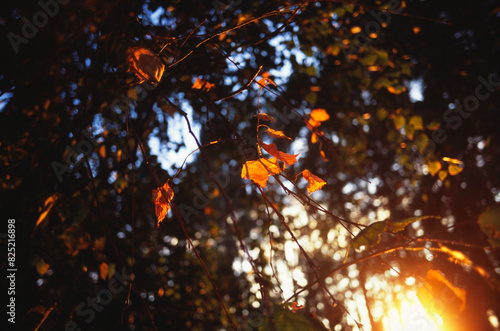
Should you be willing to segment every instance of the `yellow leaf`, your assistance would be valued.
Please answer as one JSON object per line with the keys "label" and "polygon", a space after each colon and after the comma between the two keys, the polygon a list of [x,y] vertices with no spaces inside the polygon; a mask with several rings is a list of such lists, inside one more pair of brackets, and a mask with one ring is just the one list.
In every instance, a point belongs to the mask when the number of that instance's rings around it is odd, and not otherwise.
{"label": "yellow leaf", "polygon": [[272,137],[277,138],[285,138],[291,140],[293,140],[287,136],[281,131],[274,130],[270,128],[266,128],[266,133]]}
{"label": "yellow leaf", "polygon": [[429,142],[428,135],[422,132],[417,134],[417,138],[415,140],[415,144],[420,152],[423,153]]}
{"label": "yellow leaf", "polygon": [[415,130],[413,126],[408,124],[408,125],[404,126],[406,127],[404,128],[407,135],[410,140],[413,140],[413,135],[414,137]]}
{"label": "yellow leaf", "polygon": [[450,164],[448,167],[448,173],[452,176],[454,176],[458,174],[464,170],[458,166],[459,165],[451,164]]}
{"label": "yellow leaf", "polygon": [[134,72],[138,78],[142,81],[146,81],[151,84],[155,85],[159,83],[163,74],[165,67],[158,55],[147,49],[142,47],[133,47],[127,52],[130,71]]}
{"label": "yellow leaf", "polygon": [[275,118],[263,112],[258,113],[260,114],[255,115],[253,115],[261,120],[275,122]]}
{"label": "yellow leaf", "polygon": [[428,169],[431,175],[434,176],[435,176],[436,172],[437,174],[440,169],[441,171],[441,163],[438,161],[429,161],[427,164]]}
{"label": "yellow leaf", "polygon": [[394,123],[397,130],[398,130],[403,127],[406,121],[406,120],[403,115],[398,115],[394,117]]}
{"label": "yellow leaf", "polygon": [[309,194],[318,190],[322,188],[326,183],[324,180],[317,176],[313,174],[308,170],[307,169],[302,172],[303,176],[309,184],[307,188]]}
{"label": "yellow leaf", "polygon": [[446,162],[459,165],[463,164],[463,162],[457,159],[447,157],[443,157],[442,160]]}
{"label": "yellow leaf", "polygon": [[[174,196],[174,192],[166,182],[161,190],[160,188],[153,190],[152,200],[155,204],[155,212],[157,219],[157,225],[159,225],[164,219],[170,207],[170,202]],[[164,197],[163,190],[166,194]]]}
{"label": "yellow leaf", "polygon": [[447,176],[448,172],[445,170],[441,170],[438,172],[438,176],[441,181],[445,181],[444,180]]}
{"label": "yellow leaf", "polygon": [[261,158],[260,159],[251,161],[247,161],[243,166],[241,174],[241,178],[249,179],[264,188],[266,187],[269,176],[277,174],[281,172],[276,159],[274,158],[269,159]]}
{"label": "yellow leaf", "polygon": [[488,237],[489,242],[491,247],[497,250],[500,248],[500,205],[494,205],[487,208],[484,212],[480,214],[477,221],[481,229]]}
{"label": "yellow leaf", "polygon": [[437,314],[443,317],[456,317],[464,310],[466,301],[466,291],[451,284],[439,270],[429,270],[426,276],[426,280],[424,285],[418,289],[417,296],[420,302],[426,311],[431,314]]}
{"label": "yellow leaf", "polygon": [[286,166],[290,166],[297,162],[296,158],[299,154],[292,155],[287,153],[282,152],[277,150],[275,143],[273,143],[269,145],[259,141],[258,144],[266,151],[271,155],[280,161],[284,162]]}
{"label": "yellow leaf", "polygon": [[262,79],[261,79],[257,82],[260,87],[262,88],[268,85],[269,84],[276,86],[275,82],[273,80],[269,78],[270,74],[268,72],[264,72],[262,75]]}
{"label": "yellow leaf", "polygon": [[421,116],[413,116],[410,118],[409,125],[412,125],[415,130],[423,130],[423,121]]}

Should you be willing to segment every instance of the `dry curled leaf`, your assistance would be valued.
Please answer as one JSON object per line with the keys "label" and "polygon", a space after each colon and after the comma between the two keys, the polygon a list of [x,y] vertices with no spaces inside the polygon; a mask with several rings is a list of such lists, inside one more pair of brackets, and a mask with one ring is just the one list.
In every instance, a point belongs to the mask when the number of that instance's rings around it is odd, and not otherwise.
{"label": "dry curled leaf", "polygon": [[266,187],[269,176],[277,174],[281,172],[281,170],[276,159],[274,158],[267,159],[263,158],[259,158],[261,159],[251,161],[247,161],[243,166],[241,174],[241,178],[249,179],[264,188]]}
{"label": "dry curled leaf", "polygon": [[141,82],[146,81],[151,84],[155,85],[159,83],[163,74],[165,67],[158,55],[147,49],[143,47],[133,47],[127,52],[130,71],[134,72]]}
{"label": "dry curled leaf", "polygon": [[324,180],[317,176],[313,174],[308,170],[307,169],[302,172],[303,176],[309,184],[307,188],[309,194],[318,190],[322,188],[326,183]]}
{"label": "dry curled leaf", "polygon": [[258,143],[264,150],[277,159],[285,163],[285,166],[290,166],[297,162],[297,161],[296,157],[300,154],[291,155],[277,150],[275,143],[270,144],[266,144],[260,141]]}
{"label": "dry curled leaf", "polygon": [[266,133],[270,136],[276,138],[283,138],[287,139],[292,140],[291,138],[287,136],[281,131],[274,130],[270,128],[266,128]]}
{"label": "dry curled leaf", "polygon": [[254,115],[254,116],[261,120],[263,120],[268,121],[275,122],[275,118],[263,112],[258,113],[260,114]]}
{"label": "dry curled leaf", "polygon": [[161,189],[157,189],[153,190],[152,196],[152,200],[155,204],[155,212],[157,219],[157,225],[159,225],[164,219],[170,207],[170,202],[174,195],[173,191],[166,182],[162,188],[166,195],[164,196]]}
{"label": "dry curled leaf", "polygon": [[193,82],[192,88],[195,89],[201,89],[207,91],[215,87],[215,84],[210,83],[203,80],[199,78],[198,77],[194,83]]}

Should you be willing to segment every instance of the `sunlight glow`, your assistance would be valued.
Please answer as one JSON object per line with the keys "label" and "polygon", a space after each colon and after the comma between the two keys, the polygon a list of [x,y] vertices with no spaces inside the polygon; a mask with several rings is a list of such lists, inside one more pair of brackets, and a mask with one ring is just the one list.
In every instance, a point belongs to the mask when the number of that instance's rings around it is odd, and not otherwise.
{"label": "sunlight glow", "polygon": [[410,291],[405,294],[407,298],[400,303],[399,308],[395,307],[390,308],[387,314],[382,319],[384,326],[384,330],[395,331],[418,331],[422,330],[431,331],[445,331],[439,327],[443,324],[443,322],[440,316],[436,314],[434,319],[430,318],[425,312],[417,297],[415,291]]}

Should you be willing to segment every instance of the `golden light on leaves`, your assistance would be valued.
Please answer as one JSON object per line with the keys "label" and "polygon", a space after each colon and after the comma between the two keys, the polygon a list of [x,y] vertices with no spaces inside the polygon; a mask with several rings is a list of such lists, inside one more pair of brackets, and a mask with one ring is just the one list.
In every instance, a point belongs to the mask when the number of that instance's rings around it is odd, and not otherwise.
{"label": "golden light on leaves", "polygon": [[429,270],[426,276],[426,280],[424,285],[418,289],[417,294],[419,300],[426,311],[432,314],[437,314],[443,317],[456,317],[464,310],[466,302],[466,291],[451,284],[439,270]]}
{"label": "golden light on leaves", "polygon": [[325,109],[313,109],[310,115],[310,117],[309,124],[310,122],[311,126],[316,127],[318,126],[323,122],[329,119],[330,119],[330,117],[328,113],[327,113]]}
{"label": "golden light on leaves", "polygon": [[285,166],[290,166],[297,162],[296,158],[299,154],[292,155],[287,153],[282,152],[277,150],[275,143],[270,144],[266,144],[262,142],[259,141],[258,144],[267,152],[272,156],[281,161],[285,163]]}
{"label": "golden light on leaves", "polygon": [[276,159],[274,158],[267,159],[263,158],[259,158],[261,159],[251,161],[247,161],[243,166],[241,174],[241,178],[251,180],[260,186],[264,188],[266,187],[269,176],[277,174],[281,172],[281,170]]}
{"label": "golden light on leaves", "polygon": [[438,176],[441,181],[445,181],[444,180],[447,176],[448,172],[445,170],[441,170],[438,172]]}
{"label": "golden light on leaves", "polygon": [[302,172],[302,174],[304,178],[309,184],[307,188],[309,194],[318,190],[322,188],[326,183],[324,180],[317,176],[313,174],[308,170],[307,169]]}
{"label": "golden light on leaves", "polygon": [[170,207],[170,202],[174,195],[173,191],[166,182],[162,187],[166,194],[166,196],[164,196],[161,189],[157,189],[153,190],[152,197],[152,201],[155,205],[155,212],[157,219],[157,225],[159,225],[164,219]]}
{"label": "golden light on leaves", "polygon": [[446,162],[458,165],[462,165],[463,163],[463,162],[457,159],[452,158],[448,157],[443,157],[442,160]]}
{"label": "golden light on leaves", "polygon": [[291,138],[287,136],[281,131],[274,130],[270,128],[266,128],[266,133],[270,136],[276,138],[284,138],[289,140],[293,140]]}
{"label": "golden light on leaves", "polygon": [[397,86],[387,86],[387,90],[392,94],[398,95],[406,91],[406,87],[402,86],[403,85],[399,85]]}
{"label": "golden light on leaves", "polygon": [[208,91],[215,87],[215,85],[210,83],[203,80],[198,77],[191,87],[194,89],[201,89],[205,91]]}
{"label": "golden light on leaves", "polygon": [[146,81],[151,84],[155,85],[159,83],[164,72],[165,67],[158,55],[154,53],[148,49],[143,47],[134,47],[129,49],[127,53],[130,71],[134,72],[141,82]]}

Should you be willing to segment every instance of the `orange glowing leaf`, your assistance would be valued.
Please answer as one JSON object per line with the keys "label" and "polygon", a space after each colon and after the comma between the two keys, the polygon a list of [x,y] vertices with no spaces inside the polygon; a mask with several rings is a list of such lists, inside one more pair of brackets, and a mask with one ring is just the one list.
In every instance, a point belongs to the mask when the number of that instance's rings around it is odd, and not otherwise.
{"label": "orange glowing leaf", "polygon": [[[310,115],[311,119],[316,122],[323,122],[329,119],[330,119],[330,117],[328,113],[327,113],[325,109],[321,109],[321,108],[319,109],[313,109]],[[318,125],[319,127],[319,124]]]}
{"label": "orange glowing leaf", "polygon": [[107,279],[108,271],[108,264],[104,262],[103,261],[100,265],[100,277],[105,280]]}
{"label": "orange glowing leaf", "polygon": [[264,72],[262,75],[263,78],[261,79],[257,82],[260,87],[262,88],[268,85],[269,84],[276,86],[275,82],[271,79],[269,78],[270,74],[268,72]]}
{"label": "orange glowing leaf", "polygon": [[130,71],[134,72],[141,82],[146,81],[151,84],[155,85],[159,83],[163,74],[165,67],[158,55],[147,49],[142,47],[133,47],[127,52]]}
{"label": "orange glowing leaf", "polygon": [[463,171],[463,168],[462,168],[455,164],[450,164],[448,167],[448,173],[452,176],[454,176],[458,174]]}
{"label": "orange glowing leaf", "polygon": [[284,162],[286,166],[290,166],[297,162],[297,161],[296,157],[300,154],[291,155],[277,150],[275,143],[273,143],[269,145],[259,141],[259,145],[266,151],[271,155],[280,161]]}
{"label": "orange glowing leaf", "polygon": [[194,89],[202,89],[206,91],[208,91],[216,86],[203,80],[198,77],[191,87]]}
{"label": "orange glowing leaf", "polygon": [[169,203],[172,199],[174,195],[173,191],[167,183],[162,187],[164,192],[165,192],[166,196],[164,196],[161,189],[157,189],[153,190],[153,196],[152,200],[155,204],[155,211],[157,219],[157,225],[159,225],[164,219],[170,207]]}
{"label": "orange glowing leaf", "polygon": [[456,287],[438,270],[429,270],[426,276],[426,280],[424,285],[418,289],[417,296],[420,302],[426,311],[432,314],[436,313],[442,317],[456,317],[464,310],[466,302],[466,290]]}
{"label": "orange glowing leaf", "polygon": [[291,310],[294,312],[296,312],[304,308],[304,306],[303,305],[299,305],[297,302],[293,302],[291,305]]}
{"label": "orange glowing leaf", "polygon": [[309,194],[318,190],[322,188],[326,183],[324,180],[317,176],[313,174],[308,170],[307,169],[302,172],[303,177],[309,182],[309,184],[307,188]]}
{"label": "orange glowing leaf", "polygon": [[253,115],[256,117],[260,119],[261,120],[275,122],[275,118],[265,113],[262,112],[256,115]]}
{"label": "orange glowing leaf", "polygon": [[463,162],[457,159],[452,158],[448,157],[443,157],[442,160],[449,163],[458,165],[462,165],[463,163]]}
{"label": "orange glowing leaf", "polygon": [[281,170],[276,159],[274,158],[269,159],[261,158],[260,159],[251,161],[247,161],[243,166],[241,174],[241,178],[249,179],[264,188],[266,187],[269,176],[277,174],[281,172]]}
{"label": "orange glowing leaf", "polygon": [[287,136],[281,131],[274,130],[270,128],[265,128],[267,129],[266,132],[269,136],[276,138],[285,138],[291,140],[292,140],[291,138]]}
{"label": "orange glowing leaf", "polygon": [[438,161],[429,161],[427,164],[428,171],[429,171],[432,176],[435,176],[436,172],[437,174],[440,169],[441,171],[441,163]]}

